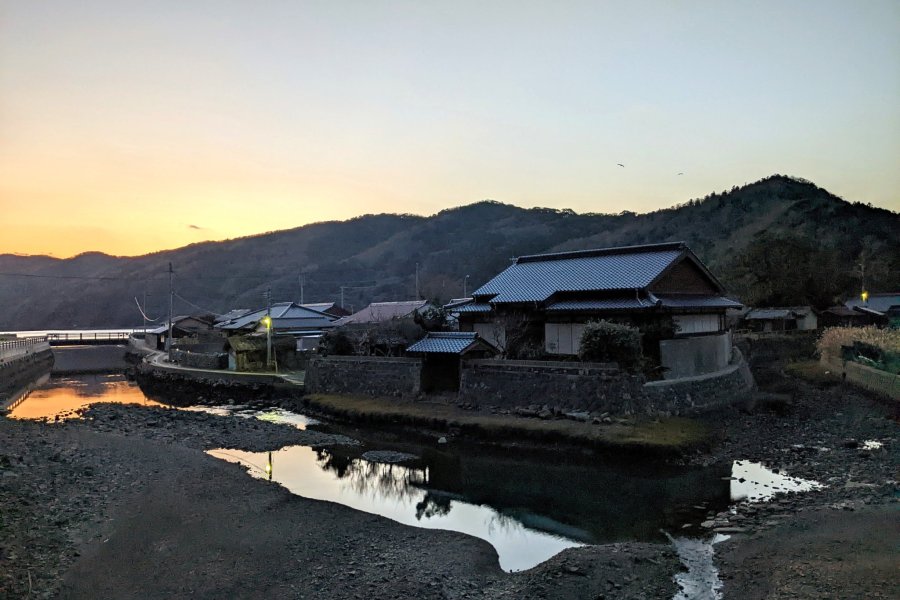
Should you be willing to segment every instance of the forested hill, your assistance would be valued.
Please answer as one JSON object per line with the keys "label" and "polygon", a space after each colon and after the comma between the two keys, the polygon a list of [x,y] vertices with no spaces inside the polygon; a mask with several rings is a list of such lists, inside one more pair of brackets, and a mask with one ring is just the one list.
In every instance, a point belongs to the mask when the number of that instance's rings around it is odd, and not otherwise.
{"label": "forested hill", "polygon": [[488,201],[443,211],[430,217],[406,215],[368,215],[342,222],[328,222],[234,240],[204,243],[139,257],[123,258],[90,252],[70,259],[0,255],[0,330],[113,326],[127,326],[142,323],[134,298],[142,300],[146,291],[149,317],[162,317],[167,308],[167,263],[175,266],[176,314],[261,306],[265,289],[271,288],[274,301],[299,300],[302,273],[305,302],[340,300],[343,285],[345,305],[356,309],[370,301],[409,299],[414,297],[417,263],[421,296],[443,300],[462,295],[466,274],[469,292],[506,266],[511,257],[530,253],[685,240],[734,294],[748,304],[812,304],[823,306],[860,289],[860,264],[865,266],[867,286],[872,291],[900,290],[900,214],[840,199],[807,181],[776,175],[752,184],[648,214],[578,214],[569,210],[525,209]]}

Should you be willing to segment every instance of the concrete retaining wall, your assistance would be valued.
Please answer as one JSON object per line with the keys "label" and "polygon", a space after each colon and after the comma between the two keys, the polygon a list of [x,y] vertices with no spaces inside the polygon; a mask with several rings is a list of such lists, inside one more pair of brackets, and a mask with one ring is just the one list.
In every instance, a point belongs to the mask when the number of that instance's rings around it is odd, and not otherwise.
{"label": "concrete retaining wall", "polygon": [[845,361],[836,358],[824,357],[821,362],[836,372],[843,373],[848,381],[874,392],[896,400],[900,400],[900,375],[886,372],[851,361]]}
{"label": "concrete retaining wall", "polygon": [[662,366],[666,369],[665,379],[677,379],[697,376],[701,374],[720,371],[729,365],[731,358],[732,341],[730,332],[726,332],[716,335],[705,335],[665,340],[659,342]]}
{"label": "concrete retaining wall", "polygon": [[96,346],[59,346],[52,348],[55,360],[53,367],[53,374],[73,374],[122,372],[128,370],[131,366],[124,360],[128,346],[100,345]]}
{"label": "concrete retaining wall", "polygon": [[10,359],[0,364],[0,399],[4,398],[6,393],[49,371],[53,365],[54,359],[53,353],[49,349],[20,356],[14,359]]}
{"label": "concrete retaining wall", "polygon": [[420,390],[422,361],[419,359],[351,356],[312,357],[307,367],[305,378],[305,389],[307,393],[356,394],[374,396],[409,396],[418,394]]}

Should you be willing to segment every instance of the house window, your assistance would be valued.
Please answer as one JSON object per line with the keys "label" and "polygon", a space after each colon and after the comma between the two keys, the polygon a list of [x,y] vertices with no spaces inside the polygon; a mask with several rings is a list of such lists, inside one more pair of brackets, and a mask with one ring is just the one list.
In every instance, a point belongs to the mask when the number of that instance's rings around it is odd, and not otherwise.
{"label": "house window", "polygon": [[585,325],[582,323],[545,323],[545,351],[551,354],[572,355],[577,355],[580,348],[580,341]]}
{"label": "house window", "polygon": [[720,315],[716,314],[697,314],[693,315],[673,315],[673,321],[677,328],[677,335],[683,335],[718,332],[722,330]]}

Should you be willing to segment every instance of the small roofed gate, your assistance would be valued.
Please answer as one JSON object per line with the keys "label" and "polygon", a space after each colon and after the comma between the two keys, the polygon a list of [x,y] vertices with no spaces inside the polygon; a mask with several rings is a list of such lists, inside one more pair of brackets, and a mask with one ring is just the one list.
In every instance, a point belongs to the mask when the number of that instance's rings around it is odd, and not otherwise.
{"label": "small roofed gate", "polygon": [[425,337],[407,348],[407,354],[423,356],[420,389],[427,394],[459,392],[460,383],[461,363],[462,358],[488,358],[498,355],[498,350],[482,339],[474,332],[428,332]]}

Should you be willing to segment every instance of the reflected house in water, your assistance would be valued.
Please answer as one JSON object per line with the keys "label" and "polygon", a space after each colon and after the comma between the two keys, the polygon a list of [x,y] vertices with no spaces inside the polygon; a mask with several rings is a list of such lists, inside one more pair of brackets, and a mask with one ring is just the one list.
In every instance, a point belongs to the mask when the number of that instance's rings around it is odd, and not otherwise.
{"label": "reflected house in water", "polygon": [[513,264],[475,291],[471,301],[452,305],[452,311],[459,316],[459,330],[473,332],[507,354],[517,351],[515,346],[531,345],[550,355],[578,355],[581,335],[587,322],[602,319],[624,323],[657,333],[652,343],[646,334],[644,353],[659,360],[668,378],[693,376],[725,369],[732,354],[731,336],[726,323],[726,310],[741,307],[740,303],[728,298],[722,284],[683,242],[669,243],[525,256],[515,259]]}

